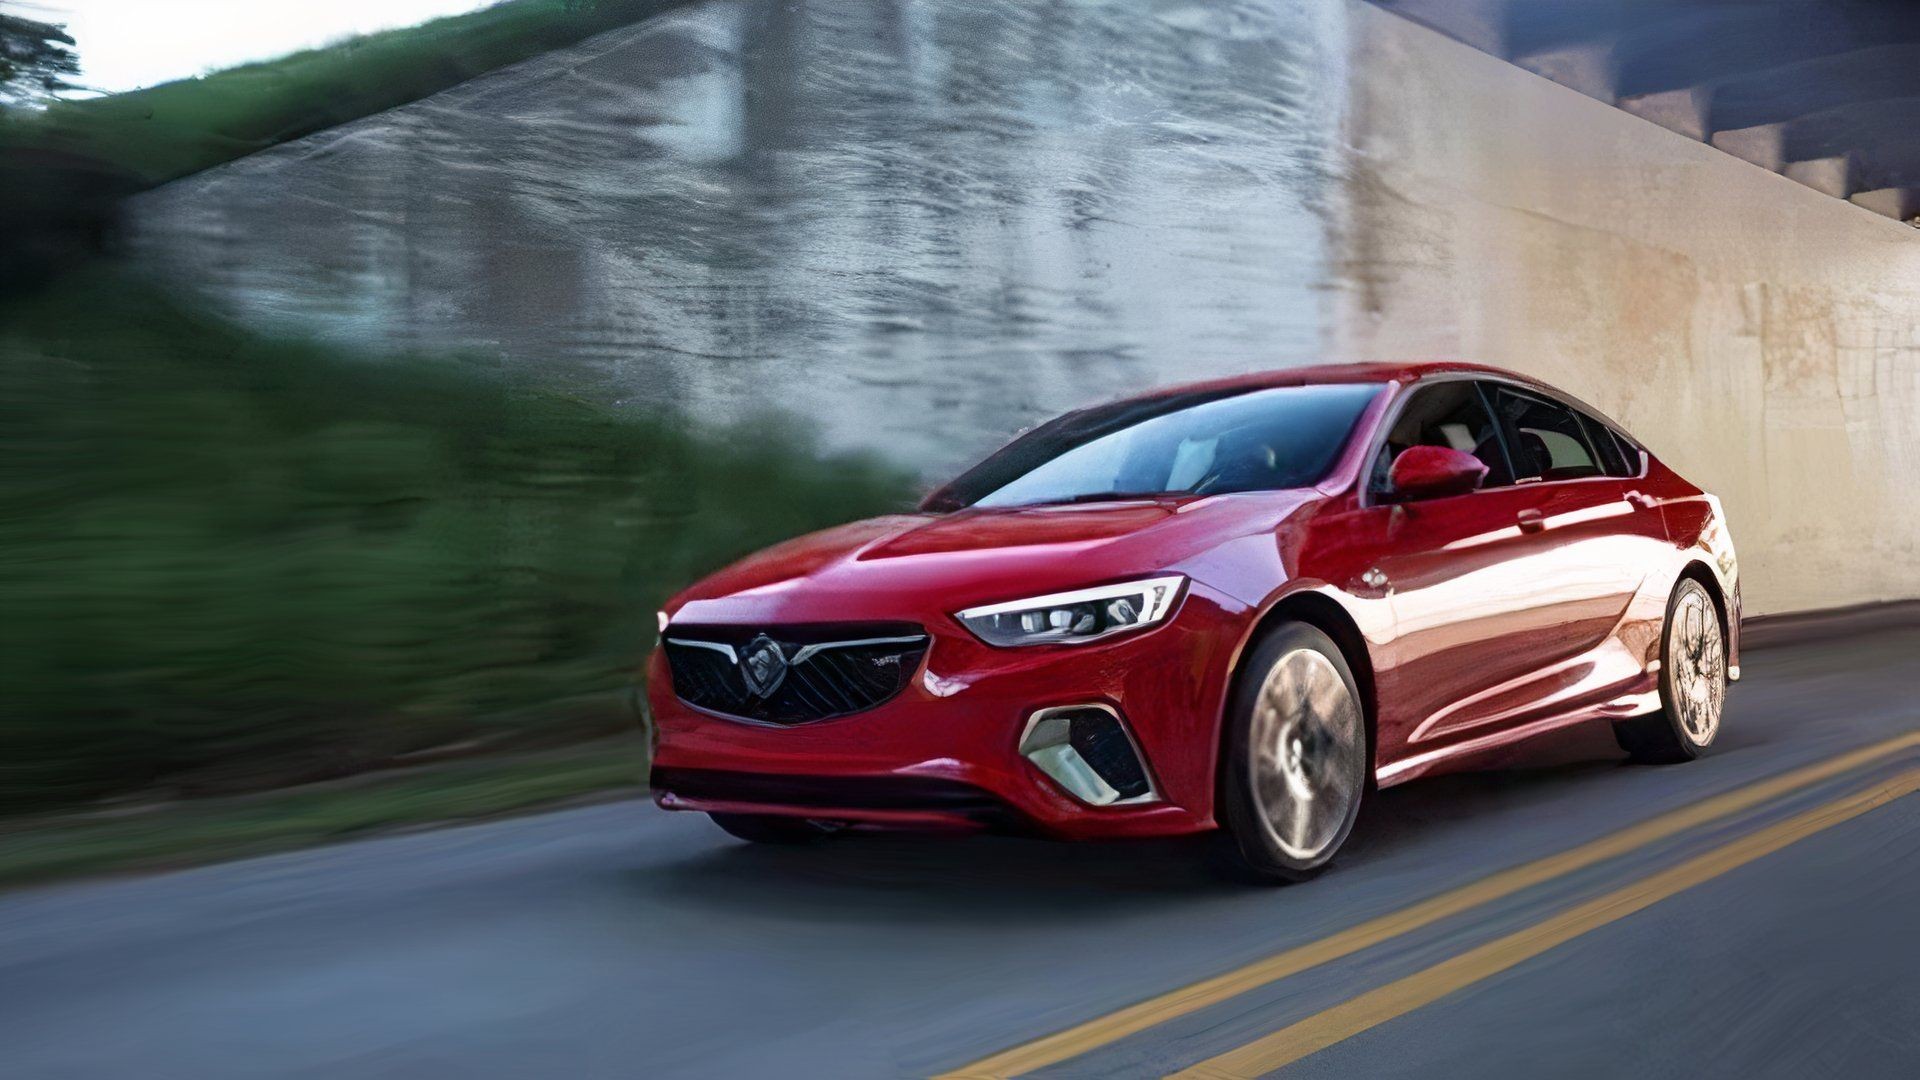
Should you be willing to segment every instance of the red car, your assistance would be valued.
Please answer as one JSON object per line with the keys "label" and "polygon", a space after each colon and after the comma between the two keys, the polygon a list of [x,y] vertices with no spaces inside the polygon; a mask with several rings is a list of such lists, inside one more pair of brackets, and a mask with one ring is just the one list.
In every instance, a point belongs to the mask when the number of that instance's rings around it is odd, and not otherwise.
{"label": "red car", "polygon": [[647,681],[656,743],[651,784],[660,807],[708,812],[727,831],[752,841],[793,842],[842,828],[992,827],[1071,839],[1221,832],[1234,859],[1262,879],[1297,880],[1321,870],[1345,841],[1367,792],[1430,773],[1496,761],[1523,740],[1582,722],[1608,722],[1635,759],[1686,761],[1713,742],[1728,681],[1737,678],[1740,598],[1734,551],[1718,500],[1681,478],[1595,410],[1530,378],[1482,366],[1441,363],[1312,367],[1182,387],[1073,412],[1029,431],[927,498],[918,513],[867,520],[796,539],[736,563],[671,600]]}

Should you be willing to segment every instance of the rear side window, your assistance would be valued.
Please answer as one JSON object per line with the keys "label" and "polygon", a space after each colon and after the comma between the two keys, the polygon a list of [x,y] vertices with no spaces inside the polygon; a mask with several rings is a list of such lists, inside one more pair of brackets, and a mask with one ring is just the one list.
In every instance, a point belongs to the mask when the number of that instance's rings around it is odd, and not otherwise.
{"label": "rear side window", "polygon": [[1638,475],[1638,453],[1604,423],[1585,413],[1578,413],[1589,437],[1589,443],[1595,449],[1602,469],[1608,476],[1625,478]]}
{"label": "rear side window", "polygon": [[1495,384],[1491,389],[1495,411],[1505,430],[1516,482],[1532,479],[1565,480],[1607,475],[1580,417],[1571,409],[1550,400]]}
{"label": "rear side window", "polygon": [[1611,432],[1612,438],[1625,463],[1624,477],[1634,477],[1639,475],[1643,468],[1642,451],[1624,436],[1617,432]]}

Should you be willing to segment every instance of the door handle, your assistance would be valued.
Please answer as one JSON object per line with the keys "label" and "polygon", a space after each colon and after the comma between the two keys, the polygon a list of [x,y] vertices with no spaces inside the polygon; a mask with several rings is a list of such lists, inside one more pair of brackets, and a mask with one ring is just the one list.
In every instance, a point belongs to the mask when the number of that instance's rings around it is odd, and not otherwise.
{"label": "door handle", "polygon": [[1519,529],[1524,533],[1538,533],[1544,529],[1545,521],[1541,512],[1536,509],[1525,509],[1518,512],[1517,521]]}
{"label": "door handle", "polygon": [[1626,492],[1624,496],[1626,502],[1637,508],[1644,509],[1652,509],[1655,505],[1655,500],[1650,496],[1645,495],[1636,490]]}

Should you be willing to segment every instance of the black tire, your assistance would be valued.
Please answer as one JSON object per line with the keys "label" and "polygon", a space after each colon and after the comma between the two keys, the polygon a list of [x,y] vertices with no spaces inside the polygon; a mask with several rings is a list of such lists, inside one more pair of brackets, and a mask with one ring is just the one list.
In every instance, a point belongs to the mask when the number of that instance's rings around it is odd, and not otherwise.
{"label": "black tire", "polygon": [[[1283,623],[1266,632],[1253,646],[1232,688],[1225,720],[1218,814],[1223,829],[1215,844],[1224,868],[1235,876],[1265,883],[1291,883],[1315,877],[1331,863],[1356,821],[1370,774],[1371,754],[1362,699],[1346,658],[1328,635],[1305,623]],[[1256,755],[1256,741],[1265,741],[1273,752],[1263,760]],[[1275,700],[1263,707],[1271,679]]]}
{"label": "black tire", "polygon": [[[1661,709],[1614,725],[1617,744],[1635,761],[1650,764],[1673,764],[1693,760],[1709,747],[1717,734],[1727,688],[1725,646],[1717,605],[1702,583],[1690,577],[1679,580],[1670,596],[1662,626],[1661,663],[1658,680]],[[1710,722],[1702,719],[1701,709],[1711,710]],[[1704,640],[1692,640],[1697,632]]]}
{"label": "black tire", "polygon": [[768,815],[728,813],[712,813],[708,815],[715,824],[732,836],[755,844],[772,845],[797,845],[810,843],[827,836],[827,830],[807,819]]}

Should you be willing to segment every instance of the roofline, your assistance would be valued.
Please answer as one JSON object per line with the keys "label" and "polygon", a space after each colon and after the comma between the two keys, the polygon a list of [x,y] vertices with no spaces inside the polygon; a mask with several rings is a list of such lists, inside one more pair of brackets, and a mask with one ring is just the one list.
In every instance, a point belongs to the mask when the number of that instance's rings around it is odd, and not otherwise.
{"label": "roofline", "polygon": [[1409,382],[1439,373],[1468,373],[1500,376],[1553,390],[1550,386],[1523,374],[1494,366],[1452,359],[1377,361],[1330,364],[1315,364],[1284,368],[1161,387],[1112,399],[1116,401],[1150,400],[1162,397],[1319,384],[1332,384]]}
{"label": "roofline", "polygon": [[1225,393],[1314,384],[1344,384],[1367,383],[1407,385],[1437,375],[1482,376],[1521,385],[1594,416],[1645,452],[1646,445],[1614,417],[1561,388],[1524,373],[1483,363],[1447,358],[1306,365],[1164,387],[1118,398],[1112,401],[1150,400],[1175,395]]}

